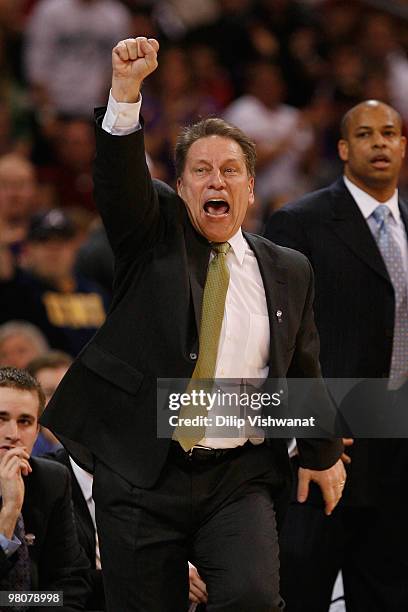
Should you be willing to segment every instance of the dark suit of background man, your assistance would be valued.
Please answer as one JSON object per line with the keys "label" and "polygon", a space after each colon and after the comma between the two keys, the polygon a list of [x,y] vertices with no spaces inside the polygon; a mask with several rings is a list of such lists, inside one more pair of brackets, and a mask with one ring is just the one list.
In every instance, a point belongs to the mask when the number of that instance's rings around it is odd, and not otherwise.
{"label": "dark suit of background man", "polygon": [[[38,417],[44,406],[44,397],[38,383],[24,370],[13,368],[0,368],[0,489],[2,501],[0,513],[0,591],[25,591],[36,590],[62,591],[64,596],[64,607],[52,606],[46,609],[70,612],[86,609],[85,605],[90,593],[88,578],[89,565],[78,541],[72,509],[70,477],[66,468],[54,462],[38,458],[29,458],[38,432]],[[21,609],[44,609],[22,607]],[[11,608],[1,606],[2,610]]]}
{"label": "dark suit of background man", "polygon": [[[242,234],[240,228],[249,204],[253,204],[255,150],[243,133],[216,118],[199,123],[194,132],[182,135],[178,147],[178,195],[166,185],[151,180],[146,164],[142,130],[139,125],[140,89],[142,80],[157,67],[158,41],[141,37],[120,42],[113,50],[112,94],[106,114],[97,112],[96,197],[116,259],[113,306],[106,322],[67,373],[48,406],[45,422],[62,440],[78,463],[89,466],[91,452],[95,462],[93,488],[108,611],[179,612],[188,606],[188,558],[196,565],[208,588],[208,611],[269,612],[281,609],[278,579],[278,557],[274,502],[288,478],[287,446],[283,441],[255,444],[245,438],[208,440],[207,430],[190,457],[178,442],[156,437],[156,377],[191,378],[196,365],[209,357],[210,351],[199,354],[198,333],[206,277],[221,260],[230,272],[221,336],[216,348],[216,376],[267,378],[285,376],[288,370],[300,376],[319,376],[317,335],[311,308],[313,292],[310,265],[302,255],[277,247],[260,237]],[[329,514],[340,497],[345,473],[340,457],[343,446],[339,440],[305,440],[300,443],[302,495],[306,496],[310,479],[321,483]],[[231,248],[227,255],[211,255],[212,244],[231,240]],[[182,143],[187,141],[186,156],[182,156]],[[217,298],[207,304],[216,308]]]}
{"label": "dark suit of background man", "polygon": [[[376,101],[366,101],[351,109],[343,120],[339,154],[344,163],[344,176],[329,187],[303,197],[300,201],[286,206],[272,216],[265,235],[276,242],[299,250],[308,256],[314,269],[316,282],[315,313],[321,340],[321,360],[323,375],[327,377],[368,378],[394,377],[396,345],[404,340],[396,319],[405,313],[396,311],[394,287],[376,239],[379,229],[375,217],[376,208],[384,203],[390,210],[390,230],[401,255],[402,271],[399,280],[406,288],[408,264],[407,249],[408,205],[398,198],[397,181],[405,153],[405,139],[401,134],[401,118],[391,107]],[[342,568],[347,612],[401,612],[408,609],[407,577],[408,573],[407,555],[406,484],[408,461],[407,440],[356,439],[351,449],[351,462],[344,497],[331,518],[327,520],[311,505],[291,504],[282,538],[282,591],[287,600],[288,612],[326,612],[329,607],[331,590],[338,571]],[[370,404],[374,405],[375,397],[353,408],[364,410],[369,423]],[[407,375],[408,363],[404,359],[401,373]],[[391,411],[385,418],[393,419]]]}

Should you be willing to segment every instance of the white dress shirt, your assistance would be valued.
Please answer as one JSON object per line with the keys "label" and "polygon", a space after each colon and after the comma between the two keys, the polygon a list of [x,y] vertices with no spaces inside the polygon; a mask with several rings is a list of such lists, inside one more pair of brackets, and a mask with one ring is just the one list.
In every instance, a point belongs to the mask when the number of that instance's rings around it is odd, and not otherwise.
{"label": "white dress shirt", "polygon": [[398,190],[395,190],[391,198],[385,202],[381,202],[377,200],[356,185],[345,176],[343,178],[346,186],[354,199],[369,227],[375,239],[378,232],[378,225],[373,216],[373,212],[379,205],[384,204],[390,209],[391,213],[389,220],[389,226],[392,236],[400,249],[402,257],[405,275],[408,276],[408,245],[406,231],[398,206]]}
{"label": "white dress shirt", "polygon": [[91,516],[95,531],[95,536],[96,546],[95,555],[96,569],[101,569],[101,565],[98,536],[96,527],[95,512],[95,504],[92,496],[93,476],[84,470],[78,465],[75,462],[70,456],[69,458],[74,475],[79,485],[85,500],[87,504],[90,515]]}
{"label": "white dress shirt", "polygon": [[[237,379],[246,381],[255,386],[260,386],[267,377],[269,368],[269,352],[270,340],[269,319],[264,287],[256,257],[240,230],[229,240],[231,248],[225,259],[230,272],[230,277],[218,350],[215,376],[218,386],[222,387],[219,379]],[[140,128],[139,118],[142,99],[135,103],[117,103],[110,92],[107,110],[101,127],[112,135],[127,135]],[[230,448],[242,445],[249,439],[256,445],[264,440],[263,430],[245,427],[245,431],[238,431],[238,437],[219,438],[215,436],[216,428],[206,430],[206,436],[200,441],[200,445],[215,448]],[[215,406],[211,412],[211,417],[222,413],[223,408]]]}

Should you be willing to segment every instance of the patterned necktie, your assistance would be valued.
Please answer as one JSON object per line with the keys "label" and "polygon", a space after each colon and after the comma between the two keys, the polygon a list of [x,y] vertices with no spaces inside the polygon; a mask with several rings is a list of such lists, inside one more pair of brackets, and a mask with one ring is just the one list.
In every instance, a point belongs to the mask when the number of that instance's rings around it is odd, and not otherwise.
{"label": "patterned necktie", "polygon": [[390,219],[391,212],[387,205],[382,204],[377,207],[372,214],[377,224],[378,228],[376,239],[394,289],[395,301],[395,315],[392,353],[389,388],[396,389],[402,385],[408,374],[408,283],[404,269],[401,251],[391,232]]}
{"label": "patterned necktie", "polygon": [[[15,528],[14,535],[20,540],[21,544],[16,551],[15,554],[17,558],[15,563],[7,574],[0,581],[0,590],[8,590],[21,592],[30,590],[31,586],[31,578],[30,561],[25,536],[25,531],[23,517],[20,512]],[[13,607],[16,612],[23,612],[29,609],[22,605],[23,606]]]}
{"label": "patterned necktie", "polygon": [[[210,381],[214,378],[219,342],[224,314],[225,303],[229,282],[229,271],[226,261],[226,256],[230,248],[230,244],[226,242],[211,245],[215,255],[209,265],[204,289],[199,338],[199,356],[186,393],[191,393],[192,389],[201,390],[206,381]],[[201,425],[194,427],[185,427],[181,426],[177,427],[173,435],[173,439],[177,440],[186,452],[205,436],[205,427]],[[190,404],[180,410],[179,418],[205,417],[207,413],[205,405],[194,406]]]}

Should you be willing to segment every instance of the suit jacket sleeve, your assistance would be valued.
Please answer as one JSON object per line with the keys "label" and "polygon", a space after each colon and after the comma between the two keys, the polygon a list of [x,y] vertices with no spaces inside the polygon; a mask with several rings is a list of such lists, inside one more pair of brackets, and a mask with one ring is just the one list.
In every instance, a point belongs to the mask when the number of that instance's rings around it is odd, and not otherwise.
{"label": "suit jacket sleeve", "polygon": [[[315,324],[313,311],[314,293],[314,277],[311,265],[308,260],[309,274],[309,286],[301,324],[296,341],[296,347],[288,373],[288,378],[317,378],[322,376],[319,363],[319,352],[320,346],[318,332]],[[343,445],[341,439],[333,438],[316,439],[300,438],[297,441],[300,465],[306,468],[322,470],[330,467],[339,459],[343,450]],[[293,213],[283,209],[273,214],[268,223],[265,236],[280,245],[298,250],[308,257],[309,253],[306,236],[302,227]],[[328,411],[336,410],[327,395]]]}
{"label": "suit jacket sleeve", "polygon": [[[316,379],[316,401],[321,403],[322,409],[327,410],[327,415],[328,420],[332,419],[334,426],[335,416],[335,408],[331,401],[321,380],[321,371],[319,361],[319,338],[313,315],[314,287],[314,277],[311,265],[307,261],[309,269],[309,285],[301,325],[296,338],[296,348],[287,374],[288,378],[305,378]],[[317,439],[297,438],[300,465],[305,468],[321,470],[331,467],[340,457],[343,451],[342,439],[332,438]]]}
{"label": "suit jacket sleeve", "polygon": [[160,231],[160,218],[158,198],[146,163],[143,128],[127,136],[115,136],[104,131],[100,125],[102,121],[105,109],[96,110],[96,155],[94,167],[95,200],[104,223],[108,238],[116,258],[120,260],[133,259],[144,252],[155,242]]}

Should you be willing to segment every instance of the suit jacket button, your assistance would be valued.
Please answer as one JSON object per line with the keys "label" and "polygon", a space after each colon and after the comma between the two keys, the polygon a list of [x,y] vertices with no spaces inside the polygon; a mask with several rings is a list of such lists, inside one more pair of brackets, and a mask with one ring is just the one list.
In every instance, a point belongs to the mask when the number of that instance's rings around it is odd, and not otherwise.
{"label": "suit jacket button", "polygon": [[189,356],[190,358],[190,359],[194,361],[197,360],[197,354],[193,352],[192,353],[191,352]]}

